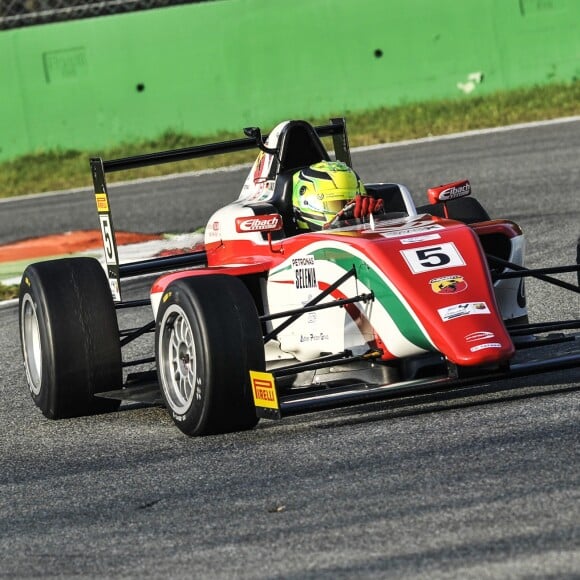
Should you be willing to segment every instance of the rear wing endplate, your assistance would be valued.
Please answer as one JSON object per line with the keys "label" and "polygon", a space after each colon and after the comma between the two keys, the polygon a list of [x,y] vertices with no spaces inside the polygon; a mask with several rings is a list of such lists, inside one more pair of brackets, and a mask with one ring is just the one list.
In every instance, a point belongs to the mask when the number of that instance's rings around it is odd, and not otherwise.
{"label": "rear wing endplate", "polygon": [[107,190],[106,185],[104,163],[101,158],[93,158],[90,162],[94,186],[95,198],[103,242],[106,270],[114,302],[121,302],[120,276],[118,252]]}

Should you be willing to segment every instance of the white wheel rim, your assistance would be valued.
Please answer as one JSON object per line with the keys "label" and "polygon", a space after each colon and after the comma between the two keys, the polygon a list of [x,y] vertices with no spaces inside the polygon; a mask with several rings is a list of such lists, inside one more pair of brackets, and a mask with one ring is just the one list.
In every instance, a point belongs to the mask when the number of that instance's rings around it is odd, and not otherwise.
{"label": "white wheel rim", "polygon": [[40,392],[41,388],[42,368],[42,350],[38,317],[35,305],[28,293],[23,298],[21,310],[22,330],[22,341],[26,372],[29,386],[33,394],[37,396]]}
{"label": "white wheel rim", "polygon": [[191,325],[183,309],[177,305],[171,305],[165,312],[160,326],[159,355],[159,363],[162,387],[168,404],[172,411],[180,415],[184,414],[190,407],[195,397],[200,395],[200,391],[196,390],[197,374],[196,351]]}

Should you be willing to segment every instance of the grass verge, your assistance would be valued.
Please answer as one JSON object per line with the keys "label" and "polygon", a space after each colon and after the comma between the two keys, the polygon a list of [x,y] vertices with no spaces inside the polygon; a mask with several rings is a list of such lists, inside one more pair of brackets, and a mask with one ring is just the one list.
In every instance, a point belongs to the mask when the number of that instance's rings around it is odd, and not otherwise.
{"label": "grass verge", "polygon": [[[562,117],[580,114],[580,80],[570,84],[550,85],[463,99],[409,104],[360,113],[338,112],[347,118],[351,146],[365,145],[438,135],[496,126]],[[126,144],[103,151],[55,151],[24,156],[11,161],[0,163],[0,198],[39,192],[91,186],[88,158],[97,155],[106,159],[119,158],[142,153],[186,147],[198,144],[242,137],[241,128],[239,133],[225,133],[204,137],[193,137],[187,134],[167,133],[159,139]],[[107,181],[125,180],[253,161],[256,152],[250,151],[140,169],[111,174]],[[328,117],[307,119],[316,124],[328,123]]]}
{"label": "grass verge", "polygon": [[6,285],[0,282],[0,301],[2,301],[16,298],[18,297],[19,285]]}

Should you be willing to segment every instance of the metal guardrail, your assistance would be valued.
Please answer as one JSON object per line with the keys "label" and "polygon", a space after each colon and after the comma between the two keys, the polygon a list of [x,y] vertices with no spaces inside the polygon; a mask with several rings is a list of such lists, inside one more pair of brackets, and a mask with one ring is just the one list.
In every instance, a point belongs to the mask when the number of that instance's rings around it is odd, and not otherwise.
{"label": "metal guardrail", "polygon": [[125,13],[184,4],[191,4],[213,0],[103,0],[99,1],[43,0],[8,0],[0,3],[0,30],[36,25],[54,22],[73,20]]}

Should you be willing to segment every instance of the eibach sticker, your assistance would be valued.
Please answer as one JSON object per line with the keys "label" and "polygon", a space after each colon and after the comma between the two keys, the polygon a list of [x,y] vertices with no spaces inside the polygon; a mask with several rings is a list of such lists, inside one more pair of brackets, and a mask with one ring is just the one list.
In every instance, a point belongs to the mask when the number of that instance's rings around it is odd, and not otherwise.
{"label": "eibach sticker", "polygon": [[424,246],[417,248],[402,250],[400,252],[407,263],[411,271],[416,274],[422,273],[444,268],[457,267],[467,265],[454,243],[450,242],[440,244]]}
{"label": "eibach sticker", "polygon": [[454,305],[439,309],[438,312],[443,322],[446,322],[460,317],[472,315],[479,315],[490,314],[489,308],[485,302],[468,302]]}
{"label": "eibach sticker", "polygon": [[437,294],[456,294],[465,290],[468,286],[463,276],[459,275],[454,275],[452,276],[447,276],[431,279],[429,283],[432,291]]}
{"label": "eibach sticker", "polygon": [[236,231],[239,233],[255,232],[270,231],[276,231],[282,229],[282,217],[278,214],[269,214],[267,215],[261,215],[236,218]]}

